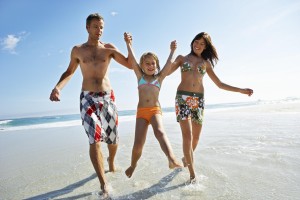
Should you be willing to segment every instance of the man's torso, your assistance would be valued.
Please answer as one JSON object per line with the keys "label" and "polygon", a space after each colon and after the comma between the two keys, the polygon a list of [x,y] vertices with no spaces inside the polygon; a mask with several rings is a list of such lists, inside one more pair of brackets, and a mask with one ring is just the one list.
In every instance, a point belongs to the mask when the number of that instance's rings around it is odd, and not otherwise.
{"label": "man's torso", "polygon": [[80,66],[83,78],[82,86],[82,90],[85,91],[99,92],[100,91],[107,91],[111,90],[110,82],[108,76],[108,71],[111,58],[111,49],[105,48],[105,46],[101,44],[98,46],[93,46],[85,44],[77,45],[76,57]]}

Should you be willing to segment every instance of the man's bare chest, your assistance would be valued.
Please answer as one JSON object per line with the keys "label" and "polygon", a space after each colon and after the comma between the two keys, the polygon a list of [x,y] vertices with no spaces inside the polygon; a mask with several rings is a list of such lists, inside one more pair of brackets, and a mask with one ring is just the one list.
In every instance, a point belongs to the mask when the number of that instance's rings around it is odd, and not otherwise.
{"label": "man's bare chest", "polygon": [[94,49],[94,50],[85,51],[81,54],[80,59],[81,64],[95,64],[99,65],[109,62],[109,57],[105,51],[103,50]]}

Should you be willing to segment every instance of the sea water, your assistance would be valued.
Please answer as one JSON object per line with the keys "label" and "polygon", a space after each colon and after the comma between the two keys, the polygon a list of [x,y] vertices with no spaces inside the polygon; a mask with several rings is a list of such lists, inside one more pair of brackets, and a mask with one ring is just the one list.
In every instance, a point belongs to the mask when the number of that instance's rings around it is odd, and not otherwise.
{"label": "sea water", "polygon": [[[0,119],[0,131],[9,131],[18,130],[33,129],[44,128],[63,127],[72,126],[81,124],[80,115],[79,113],[77,114],[60,115],[48,116],[30,117],[22,118]],[[256,105],[264,102],[258,101],[254,101],[252,102],[244,102],[232,103],[214,104],[206,105],[206,109],[218,109],[235,108]],[[122,110],[118,112],[120,120],[132,120],[135,116],[137,110]],[[167,107],[162,109],[163,113],[174,112],[174,107]]]}
{"label": "sea water", "polygon": [[[187,168],[172,170],[168,169],[166,156],[162,153],[150,127],[142,156],[134,173],[130,180],[123,173],[130,164],[131,151],[134,139],[134,129],[135,123],[134,116],[135,110],[131,114],[120,116],[120,129],[122,133],[116,159],[117,173],[106,173],[111,193],[111,198],[117,200],[155,199],[160,200],[252,200],[297,200],[300,196],[300,122],[300,106],[293,107],[294,100],[284,100],[280,101],[265,101],[253,102],[248,105],[227,104],[216,108],[207,108],[202,132],[199,144],[194,153],[195,170],[198,178],[196,184],[188,184],[189,174]],[[54,118],[45,120],[55,120],[48,123],[7,126],[10,122],[27,119],[8,119],[1,122],[6,125],[0,133],[0,143],[1,147],[0,158],[0,199],[102,199],[98,194],[99,183],[88,156],[88,145],[84,142],[86,138],[76,114],[73,119],[69,114],[70,119],[63,122]],[[164,126],[175,154],[179,159],[183,156],[180,126],[176,123],[172,107],[169,112],[165,111],[163,117]],[[12,135],[4,140],[1,134]],[[107,149],[103,147],[104,155],[107,155]],[[70,125],[71,121],[77,121],[75,125]],[[13,151],[21,147],[22,151]],[[69,124],[67,128],[62,124]],[[53,140],[59,136],[60,140]],[[107,170],[107,162],[104,166]]]}

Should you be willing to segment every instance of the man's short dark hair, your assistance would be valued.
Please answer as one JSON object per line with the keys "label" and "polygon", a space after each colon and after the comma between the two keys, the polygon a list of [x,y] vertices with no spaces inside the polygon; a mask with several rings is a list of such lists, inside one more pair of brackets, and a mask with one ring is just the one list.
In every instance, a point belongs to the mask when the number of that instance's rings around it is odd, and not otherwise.
{"label": "man's short dark hair", "polygon": [[101,15],[97,13],[92,13],[94,14],[90,14],[87,18],[86,21],[86,25],[90,25],[90,24],[93,19],[104,20],[104,19]]}

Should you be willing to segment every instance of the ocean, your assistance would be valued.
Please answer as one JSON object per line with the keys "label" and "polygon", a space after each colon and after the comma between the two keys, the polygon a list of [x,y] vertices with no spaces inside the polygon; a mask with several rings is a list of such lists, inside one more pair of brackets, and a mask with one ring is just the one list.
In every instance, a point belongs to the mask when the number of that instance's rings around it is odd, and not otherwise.
{"label": "ocean", "polygon": [[[50,116],[30,117],[23,118],[5,119],[0,119],[0,131],[11,131],[18,130],[35,129],[44,128],[65,127],[70,126],[81,125],[81,120],[80,115],[78,112],[77,114],[59,115]],[[216,110],[233,108],[237,108],[251,106],[260,104],[264,104],[275,103],[274,101],[254,101],[250,102],[244,102],[230,103],[214,104],[210,104],[206,105],[205,109],[212,110]],[[136,110],[122,110],[118,112],[120,120],[132,120],[132,117],[135,117]],[[175,112],[173,107],[168,107],[166,108],[162,108],[163,113]],[[297,99],[286,99],[284,100],[280,100],[281,102],[294,101]],[[280,101],[276,101],[277,104]]]}

